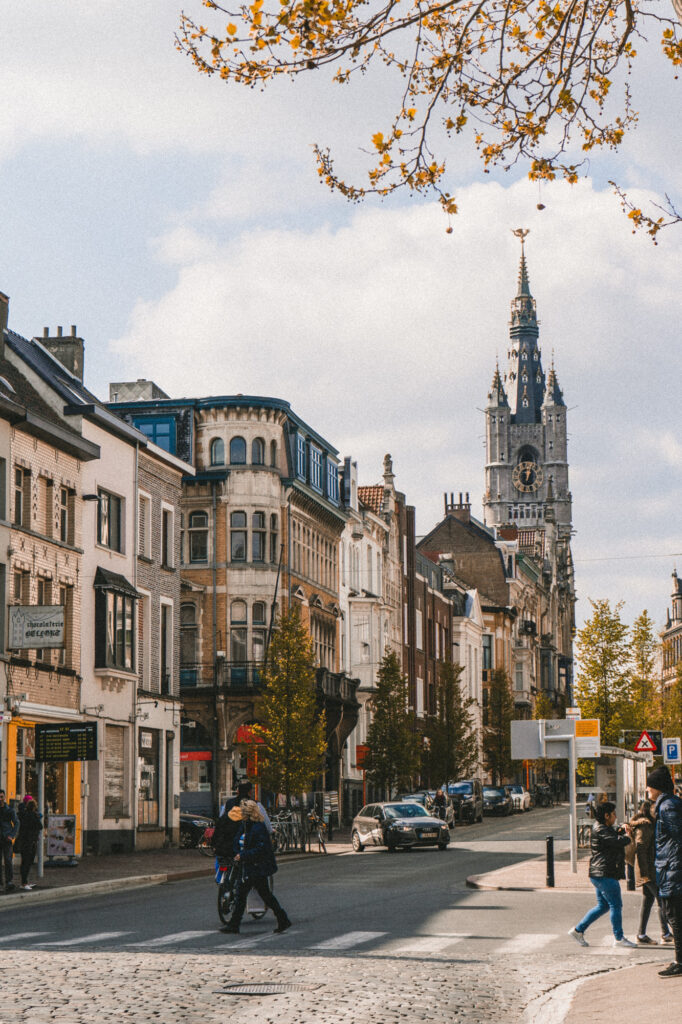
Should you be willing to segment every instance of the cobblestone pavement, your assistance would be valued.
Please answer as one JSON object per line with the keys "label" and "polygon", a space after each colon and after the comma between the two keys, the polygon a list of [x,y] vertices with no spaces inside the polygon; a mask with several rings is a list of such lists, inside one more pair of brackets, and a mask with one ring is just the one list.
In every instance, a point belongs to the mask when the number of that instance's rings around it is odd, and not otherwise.
{"label": "cobblestone pavement", "polygon": [[[272,1024],[341,1024],[371,1018],[386,1024],[401,1024],[406,1021],[467,1024],[488,1024],[495,1019],[513,1024],[524,1020],[527,1003],[561,983],[624,965],[622,959],[606,957],[597,965],[585,955],[569,958],[516,956],[468,960],[420,957],[332,956],[290,955],[284,957],[231,955],[227,949],[224,956],[114,953],[58,953],[29,950],[3,950],[1,1024],[112,1024],[123,1021],[132,1024],[189,1024],[221,1022]],[[301,985],[304,989],[275,995],[239,996],[219,993],[228,984],[271,984]]]}

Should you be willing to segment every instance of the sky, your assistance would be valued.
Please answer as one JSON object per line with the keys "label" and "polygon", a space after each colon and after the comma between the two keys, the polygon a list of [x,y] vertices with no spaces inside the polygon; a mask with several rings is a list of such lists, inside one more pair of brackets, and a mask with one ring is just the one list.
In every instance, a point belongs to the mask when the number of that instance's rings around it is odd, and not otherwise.
{"label": "sky", "polygon": [[[579,623],[590,614],[590,599],[622,600],[627,622],[646,609],[659,626],[665,619],[674,567],[682,568],[680,527],[682,444],[676,411],[680,372],[682,227],[667,229],[657,246],[633,232],[607,182],[614,177],[637,199],[682,195],[680,85],[653,45],[645,46],[631,82],[641,122],[620,153],[591,159],[588,177],[575,186],[530,184],[521,169],[486,176],[471,146],[460,147],[448,160],[448,181],[460,207],[450,235],[437,203],[403,196],[351,205],[318,182],[311,145],[329,144],[344,168],[356,169],[370,135],[385,124],[395,95],[385,74],[341,91],[319,74],[257,92],[199,75],[173,44],[181,0],[97,0],[4,0],[0,42],[0,289],[10,296],[10,327],[28,337],[75,324],[85,341],[85,383],[104,400],[111,380],[154,379],[171,397],[240,393],[280,397],[341,452],[358,460],[360,484],[380,482],[384,453],[392,454],[397,487],[417,509],[417,530],[425,534],[441,519],[444,492],[470,492],[473,514],[480,517],[484,481],[484,409],[496,362],[506,363],[509,309],[516,287],[520,246],[511,229],[530,228],[526,249],[531,289],[537,303],[543,366],[554,364],[567,406]],[[184,0],[187,11],[204,18],[199,0]]]}

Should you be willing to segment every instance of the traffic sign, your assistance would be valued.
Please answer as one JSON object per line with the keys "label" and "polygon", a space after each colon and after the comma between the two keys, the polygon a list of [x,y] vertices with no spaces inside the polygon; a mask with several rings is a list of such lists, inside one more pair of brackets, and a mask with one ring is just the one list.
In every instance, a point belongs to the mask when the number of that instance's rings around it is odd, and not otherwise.
{"label": "traffic sign", "polygon": [[600,737],[600,719],[589,719],[583,720],[581,719],[574,722],[575,736],[575,750],[577,758],[588,758],[599,757],[601,752]]}
{"label": "traffic sign", "polygon": [[659,755],[662,753],[662,733],[657,730],[644,730],[635,744],[633,750],[638,753],[649,753]]}
{"label": "traffic sign", "polygon": [[573,706],[575,707],[565,707],[565,719],[581,719],[581,708]]}
{"label": "traffic sign", "polygon": [[663,756],[665,764],[682,764],[682,752],[681,750],[680,737],[674,738],[665,738],[663,741]]}

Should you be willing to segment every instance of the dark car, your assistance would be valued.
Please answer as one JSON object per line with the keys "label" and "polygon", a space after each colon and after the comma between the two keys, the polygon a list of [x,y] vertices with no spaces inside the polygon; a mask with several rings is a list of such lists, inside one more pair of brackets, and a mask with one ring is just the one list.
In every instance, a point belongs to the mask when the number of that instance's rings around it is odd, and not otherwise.
{"label": "dark car", "polygon": [[[397,798],[402,802],[416,802],[424,806],[427,811],[437,817],[442,817],[439,811],[437,813],[434,805],[436,792],[435,790],[422,790],[411,794],[403,794]],[[445,787],[442,788],[445,796],[444,820],[451,829],[455,827],[456,811],[452,800],[445,792]]]}
{"label": "dark car", "polygon": [[477,779],[471,779],[449,784],[447,788],[449,794],[453,801],[455,808],[456,819],[461,822],[471,824],[482,821],[483,809],[483,796],[481,782]]}
{"label": "dark car", "polygon": [[193,848],[197,847],[206,829],[214,827],[214,820],[206,816],[198,815],[189,813],[181,812],[180,817],[180,846],[186,848]]}
{"label": "dark car", "polygon": [[406,801],[378,803],[365,806],[353,820],[351,831],[351,842],[355,852],[361,852],[365,846],[385,846],[390,853],[399,848],[408,848],[434,845],[443,851],[448,847],[450,836],[447,824],[438,818],[432,817],[420,803]]}
{"label": "dark car", "polygon": [[508,815],[513,814],[513,801],[505,786],[494,787],[488,786],[483,786],[483,814]]}

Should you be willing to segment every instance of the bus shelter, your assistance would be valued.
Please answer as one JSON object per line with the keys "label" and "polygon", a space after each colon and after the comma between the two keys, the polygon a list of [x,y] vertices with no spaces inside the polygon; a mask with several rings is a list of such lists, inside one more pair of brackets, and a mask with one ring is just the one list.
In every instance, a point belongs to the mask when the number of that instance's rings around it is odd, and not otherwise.
{"label": "bus shelter", "polygon": [[586,802],[590,794],[594,794],[597,801],[607,800],[615,804],[618,821],[623,823],[633,817],[641,800],[646,796],[647,755],[613,747],[602,746],[600,756],[594,758],[595,774],[593,785],[577,787],[578,799]]}

